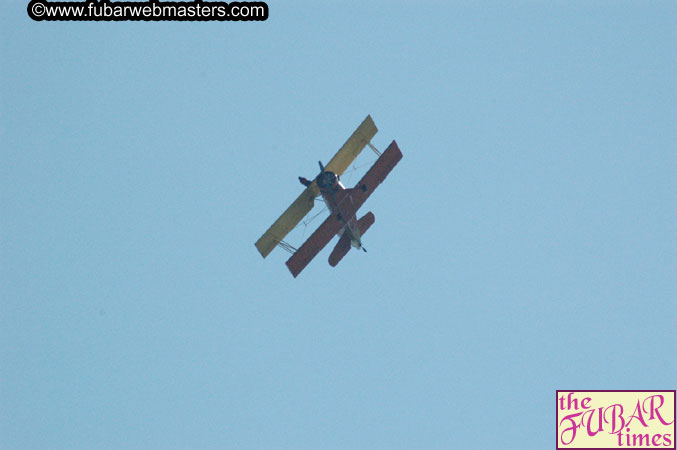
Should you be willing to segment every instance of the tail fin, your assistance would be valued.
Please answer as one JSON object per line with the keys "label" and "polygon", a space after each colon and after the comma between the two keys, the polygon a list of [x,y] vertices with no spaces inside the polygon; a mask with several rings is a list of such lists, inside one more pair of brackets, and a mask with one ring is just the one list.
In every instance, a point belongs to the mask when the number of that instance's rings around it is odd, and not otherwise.
{"label": "tail fin", "polygon": [[[334,267],[338,264],[343,257],[347,254],[351,247],[350,237],[347,232],[344,232],[329,257],[329,264]],[[369,212],[359,220],[357,224],[361,235],[365,233],[375,221],[375,215],[371,212]]]}

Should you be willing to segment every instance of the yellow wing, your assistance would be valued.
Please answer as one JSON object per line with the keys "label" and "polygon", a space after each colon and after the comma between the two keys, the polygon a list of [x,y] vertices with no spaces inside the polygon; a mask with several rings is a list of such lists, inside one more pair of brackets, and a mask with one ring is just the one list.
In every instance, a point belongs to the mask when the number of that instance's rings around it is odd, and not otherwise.
{"label": "yellow wing", "polygon": [[326,166],[326,170],[333,172],[340,176],[350,165],[364,148],[371,140],[378,131],[370,115],[368,115],[360,125],[339,150],[336,154]]}
{"label": "yellow wing", "polygon": [[303,218],[313,207],[315,197],[319,194],[319,190],[314,182],[305,189],[295,201],[290,206],[273,224],[259,239],[255,244],[261,255],[265,258]]}

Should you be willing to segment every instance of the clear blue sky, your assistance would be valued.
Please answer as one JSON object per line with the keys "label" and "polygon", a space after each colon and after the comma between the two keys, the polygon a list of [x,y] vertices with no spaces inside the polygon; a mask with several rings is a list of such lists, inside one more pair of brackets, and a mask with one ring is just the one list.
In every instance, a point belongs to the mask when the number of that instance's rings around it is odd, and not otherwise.
{"label": "clear blue sky", "polygon": [[[553,448],[555,389],[674,389],[677,384],[677,46],[677,5],[673,2],[319,2],[270,1],[270,20],[256,23],[38,23],[28,19],[25,0],[0,7],[0,449],[428,448]],[[296,176],[315,176],[319,158],[326,162],[368,113],[380,129],[373,143],[382,150],[395,138],[405,157],[361,211],[373,211],[377,221],[363,240],[370,253],[350,252],[336,269],[327,265],[328,248],[295,280],[285,268],[286,253],[278,249],[263,261],[253,244],[302,189]]]}

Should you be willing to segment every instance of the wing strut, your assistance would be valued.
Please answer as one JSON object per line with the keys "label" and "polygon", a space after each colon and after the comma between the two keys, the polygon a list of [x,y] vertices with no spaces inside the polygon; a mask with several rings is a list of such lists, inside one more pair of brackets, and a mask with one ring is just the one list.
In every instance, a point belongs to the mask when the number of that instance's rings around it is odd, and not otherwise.
{"label": "wing strut", "polygon": [[283,240],[280,240],[277,245],[281,248],[288,252],[292,254],[294,254],[297,250],[295,247],[288,243]]}

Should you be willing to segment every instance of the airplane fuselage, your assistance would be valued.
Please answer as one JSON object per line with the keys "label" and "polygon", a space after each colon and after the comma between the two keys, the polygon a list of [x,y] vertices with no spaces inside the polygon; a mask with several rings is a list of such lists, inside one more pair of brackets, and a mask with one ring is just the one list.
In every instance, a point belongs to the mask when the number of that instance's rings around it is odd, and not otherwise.
{"label": "airplane fuselage", "polygon": [[325,183],[324,185],[318,184],[322,196],[331,213],[344,225],[336,235],[341,236],[345,233],[349,233],[351,244],[355,249],[362,249],[361,238],[361,234],[357,223],[356,212],[352,206],[352,200],[346,189],[340,180],[338,176],[330,172],[324,172],[335,176],[330,183]]}

